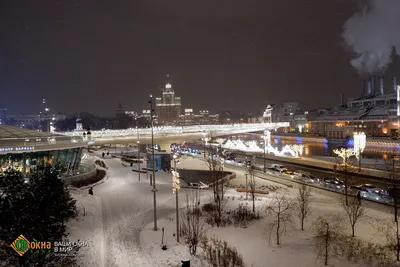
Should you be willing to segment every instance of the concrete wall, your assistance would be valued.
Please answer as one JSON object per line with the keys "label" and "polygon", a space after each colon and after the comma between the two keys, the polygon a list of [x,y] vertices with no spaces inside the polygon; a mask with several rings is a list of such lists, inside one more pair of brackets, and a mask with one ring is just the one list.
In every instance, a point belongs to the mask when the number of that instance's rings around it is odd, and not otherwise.
{"label": "concrete wall", "polygon": [[95,169],[88,172],[72,176],[67,177],[63,177],[62,179],[66,185],[71,185],[73,181],[74,182],[78,182],[83,181],[92,177],[96,175],[97,171],[97,168],[95,168]]}
{"label": "concrete wall", "polygon": [[[212,181],[210,181],[211,171],[207,170],[194,170],[182,169],[178,169],[181,178],[187,183],[199,183],[199,180],[200,181],[206,184],[208,184]],[[225,171],[223,173],[223,179],[226,180],[230,180],[235,178],[236,176],[237,175],[233,172]]]}

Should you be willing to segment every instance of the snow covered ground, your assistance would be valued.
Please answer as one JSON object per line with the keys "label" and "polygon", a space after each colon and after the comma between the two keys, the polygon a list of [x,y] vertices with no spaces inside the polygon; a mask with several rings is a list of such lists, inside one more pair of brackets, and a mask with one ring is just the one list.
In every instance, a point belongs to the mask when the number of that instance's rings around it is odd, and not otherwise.
{"label": "snow covered ground", "polygon": [[[299,222],[296,218],[294,223],[288,230],[287,236],[284,236],[280,246],[268,242],[266,231],[266,219],[251,223],[247,228],[240,228],[230,227],[220,228],[208,226],[207,234],[226,241],[232,246],[236,248],[243,257],[246,266],[261,267],[275,266],[290,267],[294,266],[299,267],[324,266],[322,262],[317,259],[313,241],[313,234],[311,230],[311,223],[319,216],[327,214],[335,214],[342,217],[344,221],[344,231],[350,234],[350,227],[341,204],[341,200],[337,197],[328,196],[314,192],[312,206],[313,211],[305,226],[305,231],[301,231]],[[175,231],[175,217],[172,212],[169,217],[160,221],[160,225],[165,228],[164,242],[169,248],[165,251],[161,250],[161,233],[152,231],[150,224],[141,233],[142,246],[157,260],[158,266],[179,266],[180,261],[189,257],[187,247],[182,243],[176,243]],[[367,209],[365,216],[360,219],[356,226],[356,237],[366,241],[378,243],[383,243],[384,239],[377,229],[378,222],[383,220],[388,221],[392,220],[392,215],[385,212],[372,209]],[[243,200],[245,193],[239,193],[232,189],[228,189],[225,196],[229,199],[225,205],[225,210],[234,209],[241,203],[248,203],[250,208],[253,202]],[[199,159],[183,158],[179,164],[178,168],[208,169],[205,163],[199,163]],[[332,258],[328,266],[347,267],[367,267],[368,265],[361,263],[357,264],[340,258]],[[270,202],[275,192],[265,195],[258,195],[256,203],[257,209],[263,210],[266,204]],[[237,178],[231,181],[232,183],[243,184],[243,173],[236,170]],[[201,262],[196,258],[192,258],[192,267],[207,266],[205,262]],[[293,197],[296,193],[296,188],[290,189],[281,187],[285,194]],[[277,185],[267,181],[258,179],[257,181],[265,185]]]}
{"label": "snow covered ground", "polygon": [[[89,247],[81,249],[81,256],[78,261],[83,266],[113,267],[118,266],[147,266],[152,267],[165,266],[178,267],[181,261],[189,258],[187,246],[175,242],[175,198],[172,192],[171,173],[156,172],[157,190],[157,197],[158,231],[153,231],[153,196],[149,182],[145,174],[141,174],[141,181],[138,181],[138,173],[132,172],[132,168],[122,166],[120,159],[107,157],[104,160],[109,168],[107,172],[109,179],[105,182],[94,187],[94,196],[88,195],[87,190],[78,190],[71,193],[76,200],[80,215],[78,219],[68,223],[69,240],[74,241],[79,240],[89,242]],[[344,216],[343,209],[340,205],[338,198],[330,197],[320,194],[314,194],[313,209],[312,217],[306,225],[306,231],[300,232],[298,223],[288,231],[288,236],[284,237],[281,246],[272,245],[267,242],[265,232],[266,224],[265,220],[252,223],[246,228],[237,228],[233,227],[219,228],[209,227],[208,234],[227,241],[243,255],[246,266],[262,267],[271,266],[294,266],[298,267],[323,266],[316,258],[312,241],[313,234],[310,230],[310,223],[321,214],[332,213]],[[390,220],[389,214],[379,211],[368,209],[366,216],[362,218],[356,228],[356,236],[368,241],[373,240],[379,242],[383,240],[376,232],[375,222],[380,219]],[[224,209],[233,209],[245,201],[239,198],[246,193],[239,193],[230,188],[225,195],[229,198]],[[177,168],[198,169],[208,169],[207,165],[199,159],[182,158]],[[256,204],[261,210],[271,198],[272,194],[258,196]],[[331,266],[362,266],[338,259],[331,260]],[[230,184],[239,185],[244,184],[244,172],[235,170],[237,177]],[[191,258],[192,267],[208,266],[196,258]],[[161,235],[163,226],[165,231],[164,242],[168,248],[165,252],[161,248]],[[211,191],[202,191],[203,198],[202,203],[210,197]],[[278,186],[271,182],[258,179],[258,184]],[[286,195],[295,195],[295,189],[287,189]],[[180,195],[184,196],[189,189],[182,189]],[[185,198],[181,197],[181,205]],[[83,216],[83,206],[85,211],[85,216]],[[250,206],[251,202],[247,201]]]}
{"label": "snow covered ground", "polygon": [[[95,211],[86,215],[84,220],[70,222],[68,230],[72,237],[87,241],[94,244],[92,249],[83,255],[79,260],[82,266],[103,266],[107,267],[118,266],[156,266],[151,258],[140,246],[140,230],[153,220],[153,194],[146,174],[141,174],[141,181],[138,181],[138,173],[132,171],[132,168],[123,166],[120,159],[105,156],[104,160],[109,169],[107,173],[108,177],[107,181],[93,188],[94,196],[87,196],[87,190],[73,191],[73,196],[78,200],[77,207],[86,206]],[[170,173],[156,172],[157,196],[157,213],[159,217],[165,216],[173,211],[174,203],[172,191],[172,179]],[[102,151],[98,151],[94,153],[100,155]]]}

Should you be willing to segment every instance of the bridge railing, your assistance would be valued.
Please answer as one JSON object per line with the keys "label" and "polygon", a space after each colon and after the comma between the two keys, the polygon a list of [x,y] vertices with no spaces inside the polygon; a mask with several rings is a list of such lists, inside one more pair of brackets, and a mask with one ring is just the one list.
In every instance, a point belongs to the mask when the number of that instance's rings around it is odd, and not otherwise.
{"label": "bridge railing", "polygon": [[[261,131],[267,129],[275,129],[283,127],[288,127],[289,123],[265,123],[243,124],[217,125],[204,125],[182,126],[156,126],[152,129],[155,135],[159,135],[166,134],[164,135],[177,134],[204,133],[205,135],[211,132],[231,132],[247,130],[252,131]],[[113,137],[134,136],[138,134],[142,136],[145,135],[151,135],[151,128],[131,128],[127,129],[113,130],[108,130],[91,131],[91,136],[99,138],[104,137]],[[59,134],[70,136],[83,136],[84,131],[74,131],[70,132],[60,132]]]}

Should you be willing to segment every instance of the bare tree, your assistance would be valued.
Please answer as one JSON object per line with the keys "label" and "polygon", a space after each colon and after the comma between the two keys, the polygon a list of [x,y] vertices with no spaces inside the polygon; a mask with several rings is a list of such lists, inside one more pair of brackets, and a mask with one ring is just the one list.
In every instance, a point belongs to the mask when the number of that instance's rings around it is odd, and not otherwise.
{"label": "bare tree", "polygon": [[304,222],[307,220],[311,213],[311,205],[310,205],[313,198],[312,196],[312,192],[311,187],[310,187],[305,184],[301,184],[298,188],[296,198],[296,204],[295,206],[297,215],[300,220],[301,224],[301,230],[304,231]]}
{"label": "bare tree", "polygon": [[192,195],[186,194],[186,207],[181,211],[180,228],[181,236],[184,237],[187,244],[189,248],[190,255],[196,255],[198,245],[204,237],[206,232],[205,223],[201,218],[201,214],[200,203],[199,198],[197,194],[190,194]]}
{"label": "bare tree", "polygon": [[339,172],[341,172],[343,175],[345,187],[345,202],[347,206],[348,204],[348,197],[349,177],[350,179],[349,171],[351,167],[349,159],[353,156],[354,156],[354,152],[352,149],[346,148],[343,148],[339,149],[332,150],[338,157],[342,159]]}
{"label": "bare tree", "polygon": [[359,219],[364,215],[365,215],[366,209],[362,206],[361,201],[361,197],[359,196],[355,197],[353,196],[349,196],[347,206],[345,200],[346,199],[342,199],[342,205],[345,211],[350,223],[352,232],[352,237],[355,237],[355,226]]}
{"label": "bare tree", "polygon": [[391,250],[390,251],[395,253],[396,259],[398,261],[400,261],[400,244],[399,246],[400,235],[398,222],[393,222],[395,221],[389,222],[385,221],[381,221],[380,224],[377,229],[378,231],[386,240],[387,247]]}
{"label": "bare tree", "polygon": [[342,228],[342,222],[340,217],[336,215],[332,215],[324,217],[321,216],[317,218],[312,227],[315,233],[315,246],[317,253],[317,257],[319,258],[323,257],[325,265],[328,265],[328,260],[332,253],[336,251],[335,247],[340,241],[342,234],[341,230]]}
{"label": "bare tree", "polygon": [[255,212],[255,195],[257,183],[255,177],[254,172],[254,168],[252,164],[249,168],[249,178],[247,182],[248,186],[249,186],[252,200],[252,210],[254,214]]}
{"label": "bare tree", "polygon": [[213,190],[213,196],[216,209],[215,212],[216,216],[215,221],[218,227],[220,226],[222,219],[224,204],[225,204],[224,195],[226,189],[225,185],[224,176],[223,165],[221,161],[218,156],[218,154],[212,145],[213,139],[213,135],[211,131],[209,134],[209,156],[206,163],[209,168],[210,172],[210,184]]}
{"label": "bare tree", "polygon": [[292,224],[293,220],[292,210],[293,202],[282,192],[281,192],[273,197],[271,202],[266,208],[267,215],[269,215],[270,219],[267,224],[267,233],[270,243],[273,237],[276,239],[277,245],[280,245],[281,241],[281,236],[286,234],[288,226]]}
{"label": "bare tree", "polygon": [[399,185],[400,179],[400,169],[398,157],[396,157],[396,150],[393,150],[390,159],[385,161],[385,170],[387,174],[388,178],[390,178],[392,185],[388,190],[389,194],[393,201],[393,207],[392,211],[394,216],[394,219],[392,223],[388,223],[384,232],[387,240],[390,246],[394,249],[396,253],[396,257],[397,261],[400,261],[400,245],[399,214],[398,209],[400,197],[400,189]]}

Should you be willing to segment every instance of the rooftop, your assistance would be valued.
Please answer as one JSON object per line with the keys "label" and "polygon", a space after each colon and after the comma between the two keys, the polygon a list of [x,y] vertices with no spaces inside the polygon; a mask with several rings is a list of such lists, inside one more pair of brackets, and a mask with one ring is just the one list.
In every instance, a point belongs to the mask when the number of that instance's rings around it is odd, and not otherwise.
{"label": "rooftop", "polygon": [[57,135],[52,133],[42,132],[26,129],[16,127],[8,125],[0,124],[0,139],[24,138],[32,138],[39,137],[44,138],[42,137],[59,136]]}

